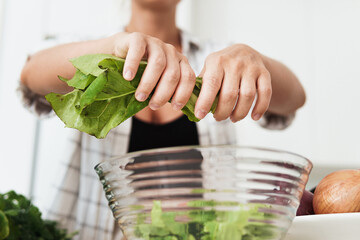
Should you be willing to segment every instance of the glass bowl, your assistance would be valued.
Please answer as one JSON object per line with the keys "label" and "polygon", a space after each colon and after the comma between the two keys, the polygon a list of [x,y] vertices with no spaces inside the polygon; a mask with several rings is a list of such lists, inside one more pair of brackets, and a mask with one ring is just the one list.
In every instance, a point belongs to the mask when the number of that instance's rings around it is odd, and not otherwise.
{"label": "glass bowl", "polygon": [[166,240],[243,240],[283,239],[293,220],[313,165],[308,159],[294,153],[260,148],[233,146],[222,146],[166,148],[135,152],[99,163],[95,168],[102,184],[112,212],[127,240],[139,239]]}

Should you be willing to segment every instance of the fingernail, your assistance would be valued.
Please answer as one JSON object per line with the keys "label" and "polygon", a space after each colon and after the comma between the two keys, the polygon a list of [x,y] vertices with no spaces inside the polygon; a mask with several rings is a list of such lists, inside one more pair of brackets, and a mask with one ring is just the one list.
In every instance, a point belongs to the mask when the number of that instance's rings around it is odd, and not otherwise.
{"label": "fingernail", "polygon": [[256,121],[260,119],[261,118],[261,114],[255,114],[254,117],[255,122]]}
{"label": "fingernail", "polygon": [[201,110],[197,110],[195,114],[198,119],[203,119],[206,115],[207,113],[205,111]]}
{"label": "fingernail", "polygon": [[156,110],[159,109],[159,105],[152,103],[149,104],[149,105],[152,110]]}
{"label": "fingernail", "polygon": [[182,109],[183,108],[183,104],[176,103],[173,105],[173,109],[177,111]]}
{"label": "fingernail", "polygon": [[124,75],[124,78],[127,80],[132,80],[133,75],[131,71],[129,70],[127,70]]}
{"label": "fingernail", "polygon": [[136,95],[136,99],[139,101],[145,101],[146,99],[146,95],[143,93],[137,93]]}

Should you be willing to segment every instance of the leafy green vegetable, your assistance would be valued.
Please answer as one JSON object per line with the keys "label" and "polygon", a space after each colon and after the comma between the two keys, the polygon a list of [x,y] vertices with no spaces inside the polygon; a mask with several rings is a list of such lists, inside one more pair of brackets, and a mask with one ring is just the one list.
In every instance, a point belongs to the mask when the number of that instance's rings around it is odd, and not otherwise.
{"label": "leafy green vegetable", "polygon": [[[103,54],[94,54],[90,55],[86,55],[70,60],[77,70],[73,78],[69,80],[59,77],[63,81],[75,89],[71,92],[64,95],[53,93],[46,95],[46,99],[50,102],[55,112],[61,120],[65,123],[66,127],[74,128],[100,138],[105,138],[109,131],[137,113],[148,105],[151,94],[145,102],[138,102],[135,98],[135,92],[147,64],[146,62],[142,61],[134,80],[130,81],[125,80],[122,75],[125,60],[111,55]],[[195,116],[194,112],[195,104],[199,95],[202,84],[202,78],[197,78],[193,92],[189,100],[182,110],[187,117],[192,121],[200,121]],[[211,112],[213,113],[216,107],[218,97],[212,105]]]}
{"label": "leafy green vegetable", "polygon": [[101,74],[91,83],[89,87],[85,90],[80,99],[80,111],[81,111],[86,107],[93,103],[97,97],[101,92],[104,88],[104,87],[108,80],[107,78],[107,74],[108,73],[104,72]]}
{"label": "leafy green vegetable", "polygon": [[4,212],[0,210],[0,240],[5,239],[9,234],[9,223],[7,218]]}
{"label": "leafy green vegetable", "polygon": [[68,80],[60,76],[59,75],[59,79],[67,83],[69,85],[67,86],[73,87],[77,89],[83,90],[91,84],[91,83],[97,78],[91,75],[86,75],[81,72],[82,71],[77,70],[75,74],[72,79]]}
{"label": "leafy green vegetable", "polygon": [[56,221],[43,220],[41,217],[41,213],[38,208],[31,204],[31,203],[27,198],[22,195],[17,194],[13,191],[4,194],[0,194],[0,240],[4,239],[9,240],[36,240],[40,239],[45,240],[69,240],[77,233],[67,234],[66,230],[58,228]]}
{"label": "leafy green vegetable", "polygon": [[[253,204],[239,205],[239,203],[229,203],[225,205],[230,206],[237,206],[238,210],[231,211],[217,210],[214,208],[205,210],[201,207],[209,207],[224,206],[223,202],[197,200],[188,203],[188,207],[196,207],[195,209],[184,212],[168,212],[162,210],[160,201],[154,201],[151,213],[141,213],[137,215],[137,223],[135,229],[135,234],[137,238],[148,240],[231,240],[258,240],[273,239],[275,235],[274,230],[272,225],[264,223],[255,222],[250,220],[258,219],[263,221],[275,218],[274,215],[259,211],[260,208],[268,208],[270,207],[262,204]],[[180,222],[175,219],[182,219]]]}

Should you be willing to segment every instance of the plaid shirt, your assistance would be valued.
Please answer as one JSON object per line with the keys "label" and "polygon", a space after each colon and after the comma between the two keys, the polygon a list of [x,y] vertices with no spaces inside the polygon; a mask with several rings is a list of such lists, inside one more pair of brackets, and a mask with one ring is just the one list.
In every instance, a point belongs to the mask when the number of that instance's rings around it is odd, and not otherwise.
{"label": "plaid shirt", "polygon": [[[67,161],[58,172],[62,176],[62,181],[56,183],[54,187],[56,192],[52,206],[47,211],[47,218],[59,221],[61,225],[71,231],[79,231],[79,234],[73,239],[90,240],[100,240],[121,239],[122,235],[114,219],[109,207],[103,191],[102,186],[94,170],[94,166],[101,161],[117,156],[123,155],[127,152],[131,128],[131,119],[129,119],[119,126],[111,130],[105,139],[99,139],[77,131],[70,140],[64,157]],[[232,144],[236,144],[235,127],[229,120],[217,122],[209,114],[205,119],[197,123],[197,127],[200,145]],[[230,44],[216,44],[212,42],[201,42],[182,31],[182,44],[183,54],[188,57],[189,62],[194,69],[195,73],[199,74],[206,56],[225,47]],[[24,98],[25,104],[39,114],[51,112],[51,108],[42,96],[37,95],[32,92],[27,87],[22,85],[20,89]],[[274,115],[267,113],[259,123],[264,127],[275,129],[280,129],[284,128],[290,124],[294,116],[283,117]]]}

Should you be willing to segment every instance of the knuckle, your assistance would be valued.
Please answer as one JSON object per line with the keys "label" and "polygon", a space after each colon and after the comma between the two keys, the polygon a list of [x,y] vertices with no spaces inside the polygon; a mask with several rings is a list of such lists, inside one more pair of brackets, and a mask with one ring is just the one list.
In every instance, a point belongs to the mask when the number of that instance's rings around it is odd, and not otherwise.
{"label": "knuckle", "polygon": [[211,53],[206,57],[205,61],[209,61],[213,58],[215,57],[215,53]]}
{"label": "knuckle", "polygon": [[216,76],[211,75],[207,77],[203,80],[210,88],[216,89],[219,89],[220,87],[220,82],[218,78]]}
{"label": "knuckle", "polygon": [[158,95],[153,96],[151,100],[151,103],[155,104],[159,106],[161,106],[165,104],[168,100],[164,95],[156,94]]}
{"label": "knuckle", "polygon": [[260,87],[259,89],[259,93],[269,97],[270,96],[272,95],[272,88],[268,86],[263,86],[265,87]]}
{"label": "knuckle", "polygon": [[264,76],[266,78],[271,78],[271,74],[270,73],[266,68],[262,68],[260,71],[260,74]]}
{"label": "knuckle", "polygon": [[243,43],[238,45],[240,46],[239,47],[243,49],[243,50],[247,50],[248,51],[253,49],[248,45]]}
{"label": "knuckle", "polygon": [[238,44],[238,49],[240,50],[241,54],[245,56],[249,56],[249,57],[258,55],[254,49],[248,45],[244,44],[240,44],[239,46]]}
{"label": "knuckle", "polygon": [[222,121],[226,119],[227,119],[228,115],[227,117],[226,115],[215,112],[214,117],[216,121]]}
{"label": "knuckle", "polygon": [[258,114],[262,115],[267,111],[268,107],[265,105],[265,106],[257,108],[256,111]]}
{"label": "knuckle", "polygon": [[162,41],[159,39],[155,37],[150,37],[151,41],[155,44],[163,47],[164,44],[163,41]]}
{"label": "knuckle", "polygon": [[212,53],[207,56],[205,60],[205,62],[208,62],[206,63],[217,61],[219,58],[219,53],[218,55],[215,51],[215,53]]}
{"label": "knuckle", "polygon": [[255,89],[249,88],[242,88],[240,94],[241,92],[241,95],[247,98],[251,98],[255,97],[256,91]]}
{"label": "knuckle", "polygon": [[255,110],[254,108],[253,114],[256,113],[256,114],[260,114],[261,116],[264,115],[264,114],[266,111],[268,107],[266,106],[258,106]]}
{"label": "knuckle", "polygon": [[226,57],[222,55],[218,54],[213,54],[215,55],[212,55],[210,59],[208,61],[218,66],[222,66],[226,59]]}
{"label": "knuckle", "polygon": [[182,105],[185,105],[190,97],[188,92],[182,92],[182,94],[180,94],[176,92],[175,93],[172,97],[172,102]]}
{"label": "knuckle", "polygon": [[248,113],[246,112],[236,112],[234,115],[234,119],[237,119],[235,120],[239,121],[243,119],[247,116]]}
{"label": "knuckle", "polygon": [[236,61],[235,63],[229,65],[231,69],[233,72],[237,72],[243,69],[244,69],[245,64],[244,63],[241,59],[240,61]]}
{"label": "knuckle", "polygon": [[153,84],[149,83],[151,82],[141,80],[141,81],[138,87],[138,91],[141,92],[146,93],[144,94],[148,95],[152,92],[153,88]]}
{"label": "knuckle", "polygon": [[138,92],[141,93],[146,94],[144,95],[148,97],[150,95],[151,91],[150,89],[145,86],[140,88],[138,88]]}
{"label": "knuckle", "polygon": [[141,54],[145,54],[144,53],[146,49],[146,43],[144,39],[139,40],[141,41],[136,42],[136,46],[134,43],[134,46],[132,46],[137,53],[140,53],[141,51]]}
{"label": "knuckle", "polygon": [[179,80],[180,74],[178,70],[174,69],[168,69],[170,70],[166,70],[164,75],[166,78],[168,82],[173,83],[177,83]]}
{"label": "knuckle", "polygon": [[215,59],[216,63],[222,63],[226,61],[227,61],[227,57],[224,55],[220,54],[216,57],[216,61]]}
{"label": "knuckle", "polygon": [[140,41],[144,40],[144,34],[143,34],[139,32],[132,32],[134,33],[130,33],[130,35],[129,35],[132,40],[140,40]]}
{"label": "knuckle", "polygon": [[241,120],[235,113],[236,112],[233,112],[230,117],[232,122],[237,122]]}
{"label": "knuckle", "polygon": [[126,50],[123,48],[117,45],[116,47],[115,45],[114,54],[114,55],[122,58],[125,58],[127,54],[127,50]]}
{"label": "knuckle", "polygon": [[260,75],[260,70],[257,65],[250,64],[248,67],[247,71],[249,76],[253,77],[254,78]]}
{"label": "knuckle", "polygon": [[176,56],[178,53],[177,49],[173,46],[174,45],[168,44],[166,42],[165,46],[166,48],[172,56]]}
{"label": "knuckle", "polygon": [[157,52],[159,53],[154,54],[153,58],[154,64],[160,67],[164,67],[166,64],[166,59],[163,53]]}
{"label": "knuckle", "polygon": [[234,99],[235,101],[238,95],[238,90],[236,89],[230,89],[225,91],[224,92],[223,97],[224,103],[228,104],[234,102]]}
{"label": "knuckle", "polygon": [[190,97],[188,97],[185,95],[180,95],[182,96],[178,96],[172,97],[172,98],[171,102],[181,106],[184,107],[186,104],[189,98]]}
{"label": "knuckle", "polygon": [[181,73],[181,75],[183,79],[192,83],[193,82],[195,82],[196,78],[196,76],[193,70],[187,69],[188,70],[183,70]]}
{"label": "knuckle", "polygon": [[187,93],[183,94],[179,94],[175,93],[172,98],[172,102],[176,103],[180,105],[185,105],[188,99],[188,95]]}
{"label": "knuckle", "polygon": [[242,119],[238,119],[233,113],[231,116],[231,120],[234,124],[235,123],[241,120]]}

